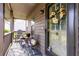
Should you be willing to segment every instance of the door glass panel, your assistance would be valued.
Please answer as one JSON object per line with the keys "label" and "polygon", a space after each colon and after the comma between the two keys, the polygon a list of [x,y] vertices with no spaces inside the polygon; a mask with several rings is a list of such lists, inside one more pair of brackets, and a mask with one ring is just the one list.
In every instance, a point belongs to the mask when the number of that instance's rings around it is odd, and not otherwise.
{"label": "door glass panel", "polygon": [[67,7],[66,9],[66,4],[53,4],[53,5],[49,7],[49,46],[51,49],[51,51],[58,55],[67,55],[67,46],[66,48],[67,42],[66,43],[67,40],[67,16],[66,18],[67,14],[66,16]]}

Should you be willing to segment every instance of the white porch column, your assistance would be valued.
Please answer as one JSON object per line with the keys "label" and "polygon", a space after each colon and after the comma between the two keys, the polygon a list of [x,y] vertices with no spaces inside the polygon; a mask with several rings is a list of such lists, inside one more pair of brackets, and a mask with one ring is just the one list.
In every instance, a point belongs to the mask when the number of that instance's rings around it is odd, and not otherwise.
{"label": "white porch column", "polygon": [[10,22],[10,27],[12,33],[14,30],[14,19],[11,19]]}
{"label": "white porch column", "polygon": [[10,20],[10,24],[11,36],[11,41],[14,37],[14,32],[13,34],[14,30],[14,20],[13,11],[10,3],[9,5],[10,11],[10,15],[11,19]]}
{"label": "white porch column", "polygon": [[28,33],[31,33],[31,21],[28,21]]}
{"label": "white porch column", "polygon": [[15,31],[14,30],[14,19],[13,14],[13,10],[10,10],[10,17],[11,15],[10,26],[11,32]]}
{"label": "white porch column", "polygon": [[25,24],[26,26],[26,32],[28,32],[28,20],[27,19]]}

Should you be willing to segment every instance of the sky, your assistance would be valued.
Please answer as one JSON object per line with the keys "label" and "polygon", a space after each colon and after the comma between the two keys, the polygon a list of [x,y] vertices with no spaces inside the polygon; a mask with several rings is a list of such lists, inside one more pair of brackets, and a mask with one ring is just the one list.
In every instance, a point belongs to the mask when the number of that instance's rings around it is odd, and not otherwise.
{"label": "sky", "polygon": [[15,20],[14,27],[15,32],[16,31],[21,30],[25,31],[26,29],[26,27],[27,25],[25,20]]}

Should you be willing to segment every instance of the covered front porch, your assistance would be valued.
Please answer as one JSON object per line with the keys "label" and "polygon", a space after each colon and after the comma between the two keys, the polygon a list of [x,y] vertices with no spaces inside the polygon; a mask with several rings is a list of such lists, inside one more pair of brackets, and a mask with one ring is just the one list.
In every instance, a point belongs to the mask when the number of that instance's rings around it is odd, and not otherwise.
{"label": "covered front porch", "polygon": [[[74,56],[79,55],[79,38],[78,34],[79,32],[78,28],[79,30],[78,22],[79,10],[78,12],[79,8],[79,4],[77,4],[71,3],[73,4],[67,3],[69,4],[61,3],[46,3],[48,4],[42,3],[3,3],[1,4],[0,5],[0,55],[3,56]],[[34,46],[32,46],[31,41],[34,45],[34,41],[35,43],[37,40],[39,44]],[[28,35],[30,32],[29,40],[26,40],[28,37],[27,33]],[[26,43],[30,42],[29,43],[29,44]],[[34,39],[35,41],[32,40]]]}
{"label": "covered front porch", "polygon": [[[2,7],[6,7],[4,9],[4,32],[5,30],[4,36],[5,40],[4,38],[5,42],[8,42],[3,46],[5,46],[4,51],[4,53],[3,54],[7,56],[10,56],[8,55],[13,56],[19,55],[17,56],[26,55],[24,56],[32,55],[32,53],[28,53],[33,51],[30,50],[29,52],[29,47],[28,49],[27,44],[24,46],[27,46],[23,48],[21,43],[20,43],[21,41],[21,38],[25,38],[27,33],[30,33],[31,35],[32,36],[41,43],[40,41],[41,37],[39,39],[39,37],[41,33],[40,34],[36,33],[35,32],[36,27],[35,29],[36,24],[35,26],[36,23],[35,18],[38,19],[40,19],[39,22],[42,18],[44,19],[43,15],[44,17],[44,14],[45,4],[12,4],[7,3],[2,5],[4,6]],[[44,53],[45,56],[45,50],[44,49],[46,48],[43,47],[43,53],[41,48],[42,47],[40,44],[39,49],[39,50],[43,56]],[[34,13],[38,14],[37,15],[36,17],[34,16],[35,14]],[[41,55],[39,53],[36,55]],[[25,43],[25,41],[22,42],[23,43]],[[43,11],[44,12],[41,11],[42,9]],[[44,31],[43,27],[42,28]],[[44,22],[44,20],[42,21]]]}

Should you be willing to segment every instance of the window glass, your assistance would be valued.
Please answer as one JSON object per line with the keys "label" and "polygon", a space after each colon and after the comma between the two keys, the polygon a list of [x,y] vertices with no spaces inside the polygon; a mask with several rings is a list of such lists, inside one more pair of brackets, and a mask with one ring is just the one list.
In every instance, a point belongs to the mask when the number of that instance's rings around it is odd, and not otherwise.
{"label": "window glass", "polygon": [[53,52],[57,55],[67,55],[67,46],[66,48],[67,44],[67,24],[66,11],[66,4],[53,4],[49,9],[49,47],[50,47],[52,52]]}

